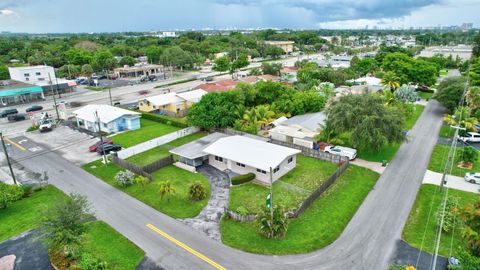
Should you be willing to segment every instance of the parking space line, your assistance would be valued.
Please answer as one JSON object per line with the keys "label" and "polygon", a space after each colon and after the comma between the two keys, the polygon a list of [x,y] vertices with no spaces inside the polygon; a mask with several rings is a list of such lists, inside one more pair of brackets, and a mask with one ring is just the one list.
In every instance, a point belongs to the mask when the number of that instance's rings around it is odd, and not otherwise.
{"label": "parking space line", "polygon": [[8,142],[17,147],[23,151],[27,150],[26,149],[26,148],[12,140],[7,137],[4,136],[4,139]]}
{"label": "parking space line", "polygon": [[168,234],[151,224],[147,224],[146,226],[155,232],[159,234],[168,240],[172,242],[197,257],[206,262],[215,268],[219,270],[226,270],[226,268],[215,262],[204,255],[193,249],[188,246],[182,242],[174,238]]}

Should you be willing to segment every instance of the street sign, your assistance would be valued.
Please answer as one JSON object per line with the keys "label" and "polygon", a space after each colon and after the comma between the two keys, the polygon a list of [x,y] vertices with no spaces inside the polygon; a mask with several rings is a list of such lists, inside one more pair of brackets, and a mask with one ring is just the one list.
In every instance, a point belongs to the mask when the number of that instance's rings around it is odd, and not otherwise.
{"label": "street sign", "polygon": [[271,207],[271,194],[268,194],[266,200],[266,205],[267,209],[270,209]]}

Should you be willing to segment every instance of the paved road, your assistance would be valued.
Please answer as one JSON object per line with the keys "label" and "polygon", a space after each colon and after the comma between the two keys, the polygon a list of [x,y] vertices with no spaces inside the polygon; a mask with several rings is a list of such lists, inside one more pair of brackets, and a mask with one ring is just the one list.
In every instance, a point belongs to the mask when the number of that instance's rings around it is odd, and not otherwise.
{"label": "paved road", "polygon": [[[426,170],[432,150],[436,142],[443,111],[437,102],[431,101],[426,107],[414,128],[410,132],[410,141],[403,144],[397,153],[340,237],[331,245],[318,251],[302,255],[280,256],[266,256],[251,254],[233,249],[213,240],[173,219],[156,211],[135,199],[99,180],[61,157],[57,153],[46,151],[32,157],[28,150],[18,150],[11,153],[25,166],[33,170],[49,172],[50,182],[67,193],[74,192],[86,195],[93,204],[98,218],[102,219],[146,251],[148,256],[167,269],[330,269],[386,269],[394,250],[412,206]],[[150,224],[161,230],[156,232],[146,226]],[[27,144],[26,149],[36,146]]]}

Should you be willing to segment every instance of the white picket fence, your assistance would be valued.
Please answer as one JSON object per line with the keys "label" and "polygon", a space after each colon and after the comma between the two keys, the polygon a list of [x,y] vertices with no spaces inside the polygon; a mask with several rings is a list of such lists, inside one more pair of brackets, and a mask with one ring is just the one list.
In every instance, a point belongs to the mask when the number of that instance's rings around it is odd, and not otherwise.
{"label": "white picket fence", "polygon": [[139,144],[122,150],[117,153],[119,158],[124,159],[132,156],[146,151],[156,147],[170,142],[176,139],[198,132],[200,129],[196,127],[188,127],[181,130],[176,131],[156,138]]}

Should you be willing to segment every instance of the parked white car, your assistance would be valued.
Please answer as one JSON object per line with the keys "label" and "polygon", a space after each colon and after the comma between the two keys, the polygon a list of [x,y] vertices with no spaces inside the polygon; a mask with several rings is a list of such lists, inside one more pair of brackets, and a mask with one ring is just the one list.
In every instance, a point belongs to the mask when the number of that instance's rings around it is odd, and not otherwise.
{"label": "parked white car", "polygon": [[480,142],[480,133],[474,132],[467,132],[467,133],[462,135],[458,135],[458,139],[464,142],[471,142],[476,143]]}
{"label": "parked white car", "polygon": [[476,184],[480,184],[480,173],[470,172],[471,173],[466,173],[465,176],[465,180],[468,182]]}
{"label": "parked white car", "polygon": [[327,146],[326,148],[325,146],[324,152],[328,153],[345,157],[349,158],[349,160],[352,160],[356,158],[357,154],[357,150],[352,148],[340,146]]}

